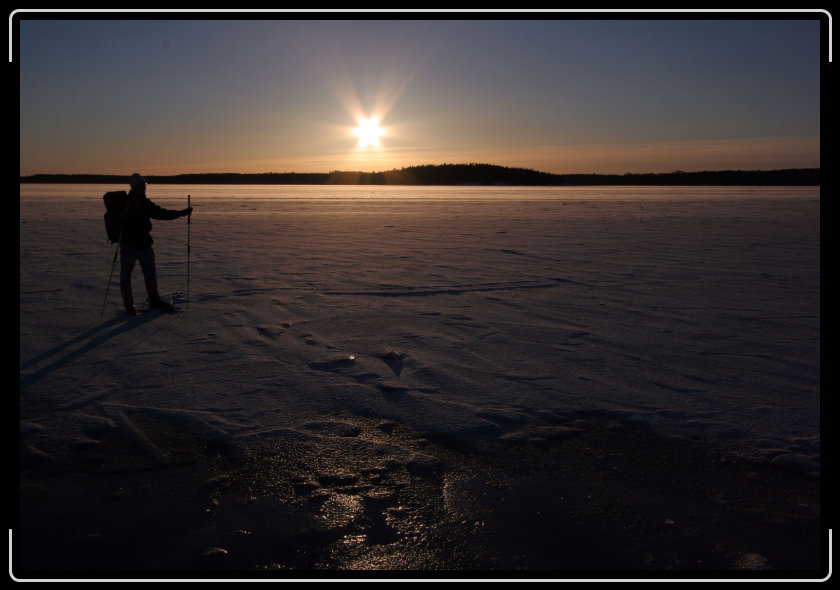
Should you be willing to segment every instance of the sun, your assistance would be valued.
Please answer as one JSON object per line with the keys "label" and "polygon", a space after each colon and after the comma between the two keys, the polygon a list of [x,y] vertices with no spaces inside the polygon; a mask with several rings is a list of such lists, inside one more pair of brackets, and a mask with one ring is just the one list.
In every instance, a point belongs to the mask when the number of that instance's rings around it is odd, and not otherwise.
{"label": "sun", "polygon": [[360,147],[377,147],[380,143],[380,138],[385,134],[385,130],[379,126],[379,119],[376,117],[360,118],[358,127],[353,132],[359,139],[359,143]]}

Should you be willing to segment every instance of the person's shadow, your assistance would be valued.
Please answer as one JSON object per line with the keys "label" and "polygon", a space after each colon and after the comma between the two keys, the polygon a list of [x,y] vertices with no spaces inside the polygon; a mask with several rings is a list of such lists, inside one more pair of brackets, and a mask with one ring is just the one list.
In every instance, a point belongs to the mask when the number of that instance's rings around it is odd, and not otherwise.
{"label": "person's shadow", "polygon": [[[138,316],[116,316],[91,328],[83,333],[36,356],[21,363],[20,368],[21,375],[19,385],[22,391],[56,370],[66,365],[90,351],[104,344],[112,338],[135,328],[139,325],[152,320],[157,317],[159,313],[145,313]],[[29,373],[23,374],[30,367],[35,366],[46,361],[47,364]]]}

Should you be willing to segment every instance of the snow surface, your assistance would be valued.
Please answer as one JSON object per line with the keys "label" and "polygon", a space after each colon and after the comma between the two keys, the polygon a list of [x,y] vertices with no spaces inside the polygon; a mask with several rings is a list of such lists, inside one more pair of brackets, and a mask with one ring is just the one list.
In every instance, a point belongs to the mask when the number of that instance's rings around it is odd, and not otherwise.
{"label": "snow surface", "polygon": [[[160,425],[173,426],[194,441],[244,442],[264,433],[348,428],[341,415],[369,416],[464,440],[522,441],[558,434],[580,413],[597,412],[749,458],[818,473],[820,452],[820,188],[723,188],[627,187],[623,188],[183,186],[150,184],[148,196],[164,208],[183,209],[190,193],[193,218],[153,222],[160,291],[181,309],[165,316],[153,311],[132,319],[121,312],[117,265],[105,300],[114,247],[105,241],[102,193],[124,187],[100,185],[20,185],[20,448],[31,456],[61,463],[69,449],[102,444],[107,433],[132,432],[154,449]],[[134,272],[135,299],[142,308],[145,294],[139,267]]]}

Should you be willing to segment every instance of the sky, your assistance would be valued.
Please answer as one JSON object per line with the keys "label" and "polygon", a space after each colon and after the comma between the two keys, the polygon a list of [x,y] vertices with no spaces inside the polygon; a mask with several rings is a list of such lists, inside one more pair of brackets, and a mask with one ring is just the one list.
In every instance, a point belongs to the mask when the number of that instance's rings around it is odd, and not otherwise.
{"label": "sky", "polygon": [[[829,65],[823,13],[748,14],[748,18],[699,13],[646,14],[478,13],[468,15],[360,13],[305,15],[281,12],[264,15],[234,14],[38,13],[20,12],[11,21],[10,64],[20,72],[20,173],[169,174],[212,172],[279,172],[380,171],[418,165],[453,163],[486,163],[558,173],[614,174],[705,170],[807,168],[820,167],[820,74]],[[379,145],[362,146],[355,132],[361,117],[379,119]]]}

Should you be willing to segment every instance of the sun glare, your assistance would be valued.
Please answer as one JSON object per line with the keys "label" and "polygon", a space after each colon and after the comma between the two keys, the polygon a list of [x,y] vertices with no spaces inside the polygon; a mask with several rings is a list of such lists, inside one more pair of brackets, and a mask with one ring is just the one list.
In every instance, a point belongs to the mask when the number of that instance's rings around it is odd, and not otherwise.
{"label": "sun glare", "polygon": [[376,117],[360,118],[358,127],[353,132],[359,139],[359,143],[360,147],[375,147],[379,145],[381,137],[385,134],[385,130],[379,126],[379,119]]}

